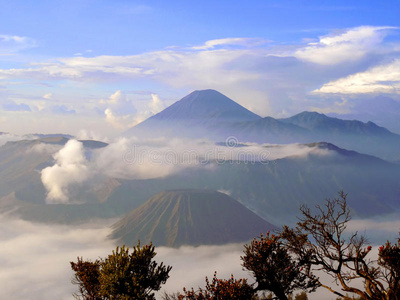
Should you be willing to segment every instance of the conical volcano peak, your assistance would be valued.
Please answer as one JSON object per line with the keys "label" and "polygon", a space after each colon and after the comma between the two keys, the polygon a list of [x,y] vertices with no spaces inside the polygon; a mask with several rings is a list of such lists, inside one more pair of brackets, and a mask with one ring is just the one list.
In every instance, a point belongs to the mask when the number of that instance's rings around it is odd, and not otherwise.
{"label": "conical volcano peak", "polygon": [[189,120],[194,120],[211,121],[211,120],[224,122],[229,121],[247,121],[259,119],[260,117],[216,90],[208,89],[206,90],[196,90],[175,103],[163,111],[151,118],[155,120],[167,120],[172,121]]}
{"label": "conical volcano peak", "polygon": [[139,240],[144,243],[152,242],[158,246],[178,247],[184,245],[214,245],[248,241],[266,231],[277,228],[263,219],[229,196],[218,191],[186,189],[188,190],[170,190],[159,193],[148,200],[141,206],[135,209],[114,225],[111,237],[122,243],[131,244]]}
{"label": "conical volcano peak", "polygon": [[[194,91],[157,114],[128,130],[125,135],[134,135],[138,137],[158,136],[167,137],[176,137],[178,135],[182,137],[211,138],[216,138],[220,139],[220,134],[215,131],[235,123],[256,121],[262,118],[216,90],[208,89],[205,90],[198,90]],[[222,134],[226,139],[226,134]]]}
{"label": "conical volcano peak", "polygon": [[199,105],[203,105],[222,108],[230,108],[234,105],[240,107],[241,106],[226,96],[219,92],[215,90],[211,89],[207,89],[205,90],[198,90],[194,91],[181,99],[182,102],[195,103]]}

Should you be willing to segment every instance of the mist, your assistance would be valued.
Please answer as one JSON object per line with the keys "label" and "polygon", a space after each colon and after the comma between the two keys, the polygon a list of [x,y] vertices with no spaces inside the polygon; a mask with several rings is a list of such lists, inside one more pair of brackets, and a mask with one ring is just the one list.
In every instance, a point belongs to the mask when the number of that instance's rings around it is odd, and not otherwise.
{"label": "mist", "polygon": [[[73,274],[69,262],[76,261],[78,257],[94,260],[98,258],[104,258],[114,250],[116,246],[113,240],[106,239],[110,232],[110,226],[115,220],[102,221],[75,226],[37,224],[1,215],[0,220],[0,238],[2,247],[0,249],[0,287],[2,291],[2,299],[32,299],[51,300],[58,299],[65,300],[73,299],[72,294],[78,289],[71,282]],[[208,246],[192,247],[186,246],[179,248],[156,247],[157,254],[154,258],[158,263],[162,262],[173,267],[167,282],[158,294],[158,300],[164,291],[168,293],[182,292],[183,287],[196,289],[205,286],[205,277],[212,278],[216,270],[218,278],[227,279],[233,274],[235,278],[248,278],[250,283],[254,282],[249,272],[242,270],[240,257],[244,251],[243,243],[218,246]],[[367,237],[371,230],[380,229],[382,235],[389,238],[398,227],[399,221],[391,229],[386,222],[382,223],[372,220],[361,220],[350,223],[349,230],[360,229],[365,223],[368,228]],[[335,299],[334,295],[321,288],[309,295],[309,299]],[[377,249],[380,244],[370,239],[371,244],[375,245],[371,253],[372,258],[377,256]],[[320,274],[326,283],[333,281],[328,275]]]}
{"label": "mist", "polygon": [[[2,246],[0,250],[0,287],[2,291],[2,299],[40,299],[44,300],[65,299],[73,299],[72,295],[78,288],[71,283],[73,272],[70,267],[70,261],[76,261],[78,257],[93,260],[106,257],[116,246],[112,240],[106,239],[110,232],[110,226],[115,220],[92,223],[76,226],[48,225],[33,223],[8,217],[3,215],[0,219],[0,237]],[[184,247],[177,249],[162,247],[157,247],[155,261],[164,263],[173,267],[166,285],[164,285],[162,291],[173,292],[182,291],[183,287],[194,288],[205,285],[205,276],[212,277],[216,270],[219,278],[229,278],[232,273],[238,278],[245,277],[247,273],[241,270],[240,257],[243,247],[242,243],[222,246]]]}
{"label": "mist", "polygon": [[[212,168],[219,164],[241,162],[252,164],[258,163],[267,164],[286,157],[304,158],[311,154],[318,155],[334,155],[333,151],[300,144],[278,145],[247,143],[240,144],[235,137],[229,137],[224,143],[220,144],[204,139],[158,139],[140,140],[133,138],[120,138],[100,149],[85,149],[82,143],[76,140],[71,140],[61,149],[53,154],[55,164],[41,171],[41,180],[47,191],[47,203],[74,203],[69,196],[71,188],[85,184],[98,183],[100,179],[114,178],[131,180],[136,179],[147,179],[165,177],[188,169],[201,168]],[[54,145],[37,146],[31,151],[54,151]]]}
{"label": "mist", "polygon": [[11,219],[5,216],[0,216],[0,236],[1,240],[0,255],[1,266],[0,271],[0,280],[3,299],[73,299],[72,294],[76,288],[70,282],[73,274],[69,265],[69,261],[76,261],[78,256],[95,259],[106,255],[113,247],[112,241],[105,239],[109,232],[109,223],[88,224],[80,227],[70,226],[36,224],[16,219]]}

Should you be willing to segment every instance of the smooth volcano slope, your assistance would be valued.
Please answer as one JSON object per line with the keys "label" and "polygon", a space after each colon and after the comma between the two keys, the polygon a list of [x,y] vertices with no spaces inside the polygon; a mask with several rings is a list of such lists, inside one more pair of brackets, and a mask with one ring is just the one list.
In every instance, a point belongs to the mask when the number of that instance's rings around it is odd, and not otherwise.
{"label": "smooth volcano slope", "polygon": [[236,122],[241,121],[247,121],[260,119],[260,117],[219,92],[211,89],[206,90],[199,90],[191,93],[156,115],[150,118],[152,120],[167,120],[169,121],[184,120],[213,121],[232,121]]}
{"label": "smooth volcano slope", "polygon": [[211,89],[206,90],[198,90],[191,93],[162,111],[130,129],[124,134],[131,136],[147,137],[156,135],[166,137],[188,137],[195,138],[212,136],[211,131],[222,126],[238,122],[254,121],[262,118],[255,114],[219,92]]}
{"label": "smooth volcano slope", "polygon": [[121,243],[132,245],[136,244],[139,240],[143,243],[153,242],[154,245],[176,247],[183,245],[213,245],[247,241],[269,230],[274,230],[274,226],[252,212],[235,200],[227,195],[219,192],[204,190],[173,190],[162,192],[156,195],[115,224],[110,238],[116,239]]}

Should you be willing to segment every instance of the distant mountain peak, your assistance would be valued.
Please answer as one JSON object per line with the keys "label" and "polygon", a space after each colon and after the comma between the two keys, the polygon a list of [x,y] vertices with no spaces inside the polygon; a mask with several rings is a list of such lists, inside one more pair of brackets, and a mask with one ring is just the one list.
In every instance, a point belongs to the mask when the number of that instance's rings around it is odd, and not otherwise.
{"label": "distant mountain peak", "polygon": [[254,120],[260,118],[260,117],[237,103],[216,90],[208,89],[206,90],[197,90],[191,93],[156,115],[150,118],[153,119],[174,121],[192,119],[190,120],[203,119],[226,120],[231,119],[235,121],[241,121]]}
{"label": "distant mountain peak", "polygon": [[293,123],[306,123],[322,121],[329,119],[331,118],[329,117],[328,117],[324,114],[313,111],[304,111],[302,112],[285,119],[280,119],[284,121],[289,121]]}
{"label": "distant mountain peak", "polygon": [[279,119],[285,123],[289,123],[308,129],[313,130],[326,131],[326,130],[338,132],[340,131],[346,134],[358,134],[362,133],[373,134],[392,134],[385,128],[381,127],[370,121],[366,123],[356,120],[345,120],[333,117],[330,117],[320,113],[316,112],[312,112],[304,111],[289,118],[283,119]]}
{"label": "distant mountain peak", "polygon": [[157,114],[153,116],[127,131],[127,135],[146,135],[156,132],[163,136],[175,135],[178,131],[182,136],[193,136],[200,137],[205,136],[210,132],[210,128],[215,128],[222,124],[229,124],[237,122],[241,122],[254,121],[262,118],[216,90],[208,89],[206,90],[198,90],[194,91]]}
{"label": "distant mountain peak", "polygon": [[314,111],[305,111],[301,112],[293,116],[293,117],[298,116],[323,116],[327,117],[326,116],[325,114]]}

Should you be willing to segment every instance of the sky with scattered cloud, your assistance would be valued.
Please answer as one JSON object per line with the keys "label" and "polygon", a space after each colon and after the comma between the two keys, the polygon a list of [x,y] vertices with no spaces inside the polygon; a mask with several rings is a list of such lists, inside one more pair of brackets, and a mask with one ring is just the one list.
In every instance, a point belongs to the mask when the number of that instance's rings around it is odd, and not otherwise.
{"label": "sky with scattered cloud", "polygon": [[[247,108],[262,116],[285,117],[307,110],[349,116],[360,110],[369,111],[378,101],[385,105],[390,101],[400,102],[400,25],[398,19],[399,8],[396,1],[336,1],[330,4],[317,1],[254,1],[250,3],[239,1],[197,2],[177,1],[168,3],[152,0],[146,2],[117,0],[49,1],[19,1],[0,1],[0,130],[16,134],[39,133],[64,133],[76,135],[83,131],[110,137],[116,136],[195,90],[212,88],[218,90]],[[390,116],[369,114],[371,120],[400,133],[400,122],[384,123]]]}

